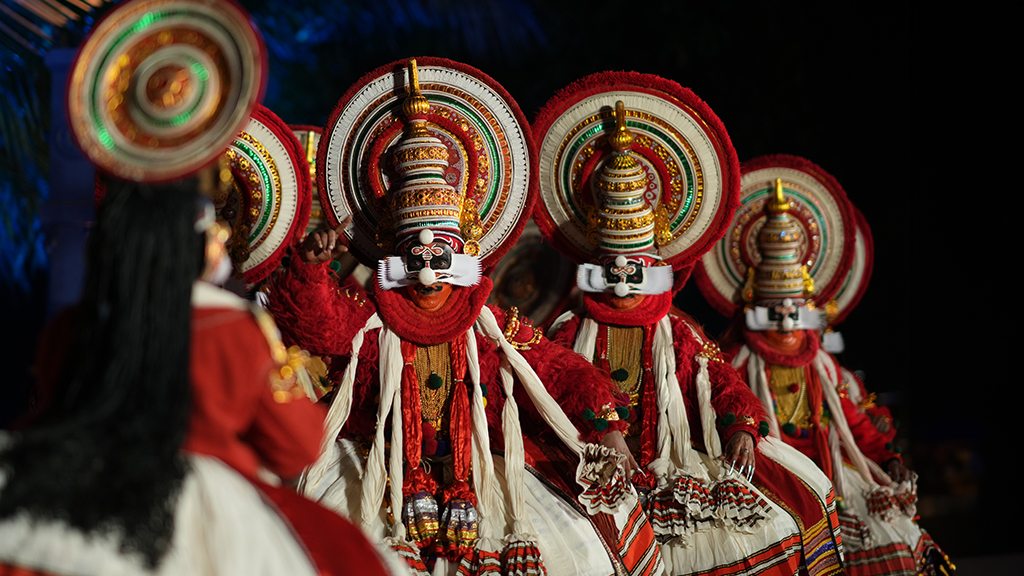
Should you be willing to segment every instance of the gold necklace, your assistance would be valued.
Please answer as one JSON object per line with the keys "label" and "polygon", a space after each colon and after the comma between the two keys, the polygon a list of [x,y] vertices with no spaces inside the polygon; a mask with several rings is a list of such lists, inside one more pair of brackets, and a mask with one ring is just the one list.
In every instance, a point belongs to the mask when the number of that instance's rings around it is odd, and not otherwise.
{"label": "gold necklace", "polygon": [[[774,397],[776,414],[781,423],[791,423],[801,428],[808,428],[810,421],[810,408],[804,367],[788,367],[777,365],[771,365],[769,386]],[[791,389],[795,386],[795,390]]]}
{"label": "gold necklace", "polygon": [[643,382],[642,375],[643,369],[641,359],[644,336],[644,327],[620,327],[608,326],[607,355],[611,377],[620,391],[630,395],[630,406],[636,406],[639,401],[639,393]]}
{"label": "gold necklace", "polygon": [[416,355],[414,361],[420,393],[422,421],[431,423],[435,430],[440,431],[444,420],[447,416],[452,382],[450,352],[449,342],[436,345],[423,347],[417,347]]}

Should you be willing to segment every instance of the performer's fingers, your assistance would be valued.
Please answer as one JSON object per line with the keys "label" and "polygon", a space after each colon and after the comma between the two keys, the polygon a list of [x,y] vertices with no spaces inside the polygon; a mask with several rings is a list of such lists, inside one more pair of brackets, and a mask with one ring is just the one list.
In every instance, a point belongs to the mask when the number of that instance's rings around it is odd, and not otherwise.
{"label": "performer's fingers", "polygon": [[341,222],[336,228],[334,228],[335,233],[339,235],[343,233],[344,229],[348,227],[352,220],[352,215],[349,215],[343,220]]}

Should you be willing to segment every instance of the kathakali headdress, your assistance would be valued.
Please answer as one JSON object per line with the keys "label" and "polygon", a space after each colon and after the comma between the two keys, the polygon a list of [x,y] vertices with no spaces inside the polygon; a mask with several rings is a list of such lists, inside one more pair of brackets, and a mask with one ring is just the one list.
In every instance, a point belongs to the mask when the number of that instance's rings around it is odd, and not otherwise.
{"label": "kathakali headdress", "polygon": [[543,233],[554,246],[579,264],[576,285],[586,293],[612,292],[621,297],[631,294],[662,294],[674,289],[673,270],[687,272],[723,233],[735,206],[739,180],[737,157],[722,123],[696,95],[678,84],[653,75],[626,72],[593,74],[561,91],[545,105],[534,124],[539,150],[541,200],[534,215]]}
{"label": "kathakali headdress", "polygon": [[249,120],[250,112],[263,95],[267,77],[266,53],[261,38],[245,12],[233,3],[196,0],[137,0],[117,6],[93,28],[78,52],[69,75],[67,103],[72,134],[87,157],[103,171],[119,178],[142,182],[163,182],[192,175],[213,162]]}
{"label": "kathakali headdress", "polygon": [[312,194],[310,174],[304,151],[289,127],[269,109],[257,104],[247,124],[234,138],[224,153],[232,177],[229,187],[213,199],[220,219],[232,228],[229,251],[237,273],[250,283],[256,283],[264,279],[277,268],[287,248],[297,242],[304,232],[309,219]]}
{"label": "kathakali headdress", "polygon": [[854,254],[854,215],[844,191],[833,177],[811,162],[795,156],[776,155],[757,158],[742,165],[741,204],[727,233],[703,259],[697,270],[698,285],[709,302],[722,314],[730,316],[743,306],[747,329],[755,331],[774,330],[817,329],[823,326],[816,306],[828,304],[846,280]]}
{"label": "kathakali headdress", "polygon": [[330,116],[317,152],[317,182],[324,219],[332,227],[351,215],[354,221],[344,234],[354,254],[367,266],[376,265],[380,287],[386,290],[419,282],[428,285],[438,281],[466,287],[478,283],[482,268],[496,263],[519,235],[532,208],[534,168],[530,130],[515,102],[494,80],[469,66],[438,58],[422,58],[388,64],[368,74],[348,90]]}

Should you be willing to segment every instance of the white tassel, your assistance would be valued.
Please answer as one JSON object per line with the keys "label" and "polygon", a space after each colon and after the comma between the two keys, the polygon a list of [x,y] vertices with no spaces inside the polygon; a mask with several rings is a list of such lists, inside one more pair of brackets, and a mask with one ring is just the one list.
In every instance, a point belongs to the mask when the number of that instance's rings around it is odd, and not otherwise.
{"label": "white tassel", "polygon": [[[678,380],[671,319],[666,315],[657,324],[653,342],[654,383],[656,390],[658,409],[658,427],[657,440],[658,460],[667,460],[666,477],[659,476],[659,481],[674,478],[676,471],[673,466],[686,470],[691,449],[690,428],[685,403]],[[658,461],[658,467],[666,466]]]}
{"label": "white tassel", "polygon": [[[361,496],[361,522],[363,527],[372,533],[377,533],[369,528],[377,522],[387,476],[384,461],[384,438],[385,422],[394,405],[400,402],[401,372],[404,365],[399,337],[386,327],[379,332],[380,357],[379,363],[380,393],[377,422],[375,433],[362,479],[363,488]],[[402,466],[399,458],[399,466],[392,471],[392,485],[398,487],[401,492],[402,480]],[[400,521],[402,511],[400,498],[399,506],[391,511],[396,517],[396,523]],[[401,431],[401,418],[392,418],[392,428]],[[392,446],[392,454],[398,454],[401,459],[401,448]]]}
{"label": "white tassel", "polygon": [[824,351],[820,350],[812,363],[822,383],[823,394],[831,412],[831,424],[837,427],[839,435],[854,466],[868,485],[873,488],[878,487],[871,475],[866,459],[857,446],[844,415],[840,398],[837,391],[837,380],[835,372],[827,367],[833,360]]}
{"label": "white tassel", "polygon": [[582,320],[574,345],[574,351],[582,355],[588,362],[593,363],[596,352],[596,343],[599,327],[597,322],[589,317],[587,317]]}
{"label": "white tassel", "polygon": [[[722,454],[721,442],[716,425],[717,416],[711,404],[711,388],[708,370],[708,359],[698,353],[696,358],[699,368],[695,381],[697,390],[698,404],[705,444],[708,455],[714,459]],[[702,348],[704,341],[693,327],[687,324],[694,339]]]}
{"label": "white tassel", "polygon": [[846,493],[845,479],[845,475],[842,470],[843,461],[839,438],[837,430],[837,426],[829,426],[828,439],[829,448],[831,452],[833,471],[833,483],[835,491],[835,495],[842,499]]}
{"label": "white tassel", "polygon": [[467,376],[473,385],[471,416],[473,429],[472,436],[472,455],[474,490],[477,496],[477,510],[479,518],[479,537],[481,541],[500,538],[498,519],[495,515],[494,495],[497,489],[493,459],[490,449],[489,433],[480,381],[479,353],[475,333],[471,328],[466,334],[467,366]]}
{"label": "white tassel", "polygon": [[[406,529],[403,521],[404,505],[403,489],[404,485],[404,439],[401,385],[401,368],[397,372],[392,410],[391,442],[389,463],[390,473],[390,497],[393,522],[392,533],[395,538],[401,541],[406,539]],[[399,337],[388,329],[388,339],[392,338],[399,343],[394,348],[401,357],[401,346]],[[377,428],[383,428],[385,421],[382,417],[377,424]],[[364,488],[362,506],[368,505],[365,499],[366,493]],[[367,510],[364,506],[361,510],[365,521]],[[381,497],[376,499],[378,509]],[[384,388],[382,383],[382,396]],[[377,508],[372,509],[375,513]]]}
{"label": "white tassel", "polygon": [[513,520],[513,534],[519,537],[525,537],[536,542],[536,534],[533,530],[525,513],[524,482],[525,453],[518,413],[518,407],[514,397],[512,370],[506,358],[502,357],[500,363],[500,377],[506,396],[503,412],[503,433],[505,445],[505,471],[508,488],[509,504]]}
{"label": "white tassel", "polygon": [[766,363],[759,355],[753,354],[748,346],[744,345],[733,361],[733,366],[739,368],[745,359],[747,363],[747,380],[755,395],[761,400],[768,418],[770,436],[781,439],[780,427],[774,409],[766,371]]}
{"label": "white tassel", "polygon": [[583,444],[579,439],[579,432],[548,392],[537,375],[520,353],[507,342],[490,308],[483,307],[476,323],[477,329],[499,347],[538,411],[544,420],[552,429],[563,443],[578,455],[582,454]]}
{"label": "white tassel", "polygon": [[366,332],[381,327],[383,323],[375,312],[353,338],[351,349],[351,357],[336,391],[324,423],[324,434],[321,443],[319,455],[314,463],[303,474],[297,491],[305,494],[322,480],[333,460],[333,447],[351,412],[355,377],[358,364],[358,356],[362,346]]}

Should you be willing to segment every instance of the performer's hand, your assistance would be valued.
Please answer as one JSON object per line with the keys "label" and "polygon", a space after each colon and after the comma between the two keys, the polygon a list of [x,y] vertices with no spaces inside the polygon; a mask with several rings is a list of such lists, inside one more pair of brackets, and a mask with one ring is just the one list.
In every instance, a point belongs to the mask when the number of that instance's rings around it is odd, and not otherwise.
{"label": "performer's hand", "polygon": [[632,456],[630,451],[621,432],[617,431],[610,431],[601,440],[602,445],[613,449],[626,457],[627,476],[630,480],[633,475],[634,471],[640,471],[640,467]]}
{"label": "performer's hand", "polygon": [[753,437],[749,432],[738,431],[732,435],[727,444],[721,457],[724,466],[729,466],[730,471],[735,471],[749,480],[752,479],[755,466],[755,458],[754,454],[755,446],[755,442]]}
{"label": "performer's hand", "polygon": [[318,230],[308,235],[298,251],[303,262],[310,263],[316,263],[328,261],[348,251],[348,247],[341,241],[340,236],[351,221],[350,215],[333,230]]}
{"label": "performer's hand", "polygon": [[884,434],[889,432],[891,429],[891,424],[890,420],[887,416],[883,415],[868,415],[872,423],[878,431]]}
{"label": "performer's hand", "polygon": [[904,465],[899,459],[893,458],[888,461],[886,468],[891,479],[898,484],[910,479],[912,474],[911,470]]}

